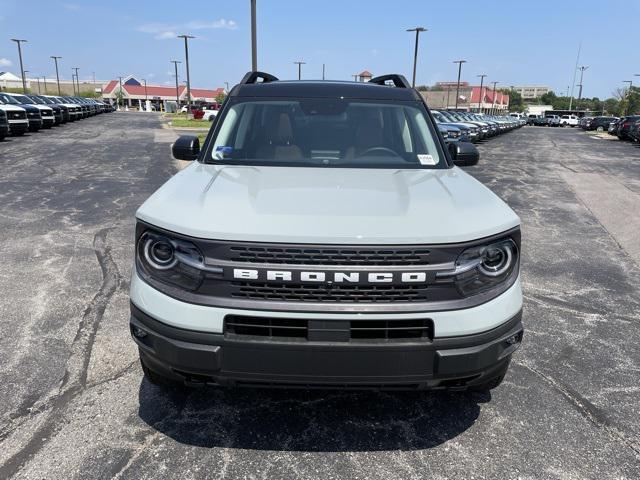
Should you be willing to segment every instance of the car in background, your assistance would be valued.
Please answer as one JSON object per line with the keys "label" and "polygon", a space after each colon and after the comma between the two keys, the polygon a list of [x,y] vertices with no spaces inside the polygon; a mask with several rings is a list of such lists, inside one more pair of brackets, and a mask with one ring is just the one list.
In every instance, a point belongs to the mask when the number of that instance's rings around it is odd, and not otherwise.
{"label": "car in background", "polygon": [[0,109],[0,141],[4,140],[5,137],[9,135],[9,126],[6,112],[4,110]]}
{"label": "car in background", "polygon": [[46,95],[37,95],[37,97],[43,101],[46,105],[53,106],[60,108],[61,113],[62,117],[62,123],[66,123],[71,121],[71,116],[70,107],[64,104],[56,102],[53,98]]}
{"label": "car in background", "polygon": [[[28,122],[28,130],[34,132],[39,131],[42,127],[42,117],[39,109],[34,106],[26,104],[22,104],[16,100],[13,96],[3,92],[0,92],[0,100],[6,105],[11,105],[25,109]],[[10,126],[12,134],[14,133],[14,129],[10,121]],[[19,135],[26,132],[16,133]]]}
{"label": "car in background", "polygon": [[74,97],[64,96],[65,97],[60,97],[63,101],[76,105],[80,110],[79,109],[80,114],[77,118],[87,118],[89,115],[89,107],[85,105],[84,105],[80,102]]}
{"label": "car in background", "polygon": [[638,120],[632,124],[629,130],[629,135],[628,133],[629,138],[635,142],[640,142],[640,120]]}
{"label": "car in background", "polygon": [[26,110],[20,106],[6,103],[0,95],[0,110],[3,111],[6,116],[10,135],[21,135],[28,131],[29,127],[29,123]]}
{"label": "car in background", "polygon": [[530,125],[537,126],[548,126],[548,120],[546,117],[539,115],[532,116],[530,115],[528,120],[528,124]]}
{"label": "car in background", "polygon": [[631,116],[626,116],[621,119],[618,125],[617,135],[620,140],[630,140],[631,138],[629,134],[631,127],[636,121],[640,120],[640,115],[633,115]]}
{"label": "car in background", "polygon": [[34,107],[40,111],[41,119],[41,124],[42,128],[51,128],[55,123],[55,117],[53,111],[50,107],[34,103],[34,101],[26,95],[21,94],[9,93],[5,93],[13,98],[17,101],[23,106],[29,106]]}
{"label": "car in background", "polygon": [[578,123],[579,119],[577,116],[573,115],[562,115],[560,118],[560,122],[561,126],[566,127],[574,127],[578,126]]}
{"label": "car in background", "polygon": [[617,136],[618,127],[619,125],[620,119],[615,119],[617,120],[612,121],[609,126],[608,129],[608,134],[613,136]]}
{"label": "car in background", "polygon": [[545,117],[547,120],[547,126],[555,127],[559,127],[560,125],[560,116],[551,114],[546,114]]}
{"label": "car in background", "polygon": [[459,127],[467,127],[469,130],[469,138],[471,142],[476,142],[480,140],[480,129],[477,125],[470,122],[466,122],[456,118],[452,114],[452,112],[444,110],[445,111],[433,111],[432,109],[432,113],[437,119],[440,115],[443,119],[443,121],[454,126]]}
{"label": "car in background", "polygon": [[584,124],[583,129],[591,131],[594,130],[601,132],[607,130],[613,121],[617,120],[617,117],[600,116],[596,117],[590,119]]}
{"label": "car in background", "polygon": [[585,126],[594,118],[589,116],[583,116],[585,117],[580,118],[578,124],[579,127],[583,129],[585,129]]}
{"label": "car in background", "polygon": [[70,121],[74,121],[83,118],[82,108],[79,104],[69,101],[67,98],[58,96],[50,96],[49,98],[55,102],[63,105],[67,106],[69,111],[70,117]]}

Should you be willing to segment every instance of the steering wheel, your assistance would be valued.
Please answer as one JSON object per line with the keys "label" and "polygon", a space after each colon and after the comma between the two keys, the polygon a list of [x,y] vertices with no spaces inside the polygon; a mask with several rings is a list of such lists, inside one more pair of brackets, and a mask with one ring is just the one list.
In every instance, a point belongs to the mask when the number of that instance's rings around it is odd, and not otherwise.
{"label": "steering wheel", "polygon": [[382,154],[387,153],[385,154],[390,154],[396,157],[400,156],[396,152],[389,148],[385,147],[378,146],[376,147],[372,147],[370,148],[358,155],[358,157],[360,157],[373,154],[375,152],[381,153]]}

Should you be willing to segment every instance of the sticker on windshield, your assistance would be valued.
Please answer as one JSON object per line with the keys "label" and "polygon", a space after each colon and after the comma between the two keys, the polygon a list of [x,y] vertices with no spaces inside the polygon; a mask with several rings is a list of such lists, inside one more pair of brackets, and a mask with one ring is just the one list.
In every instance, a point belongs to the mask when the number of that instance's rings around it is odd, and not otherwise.
{"label": "sticker on windshield", "polygon": [[232,154],[233,150],[233,146],[217,146],[215,150],[215,154],[216,158],[221,159],[226,157]]}
{"label": "sticker on windshield", "polygon": [[419,154],[417,155],[419,162],[423,165],[436,165],[437,162],[435,160],[432,155],[428,154]]}

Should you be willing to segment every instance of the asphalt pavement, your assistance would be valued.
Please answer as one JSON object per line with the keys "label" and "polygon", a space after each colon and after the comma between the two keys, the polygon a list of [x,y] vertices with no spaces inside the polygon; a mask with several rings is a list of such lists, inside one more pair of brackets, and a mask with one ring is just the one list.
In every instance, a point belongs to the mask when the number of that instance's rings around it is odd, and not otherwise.
{"label": "asphalt pavement", "polygon": [[525,340],[503,385],[490,394],[442,393],[320,392],[206,388],[185,392],[161,390],[144,380],[128,329],[128,286],[133,254],[134,212],[144,199],[176,171],[168,149],[174,133],[162,128],[157,114],[112,113],[0,143],[0,256],[0,478],[49,479],[121,478],[134,479],[260,478],[377,479],[413,478],[518,479],[640,479],[640,275],[638,211],[630,211],[640,198],[640,148],[627,143],[594,137],[574,129],[526,127],[482,144],[480,165],[466,169],[506,200],[522,218]]}

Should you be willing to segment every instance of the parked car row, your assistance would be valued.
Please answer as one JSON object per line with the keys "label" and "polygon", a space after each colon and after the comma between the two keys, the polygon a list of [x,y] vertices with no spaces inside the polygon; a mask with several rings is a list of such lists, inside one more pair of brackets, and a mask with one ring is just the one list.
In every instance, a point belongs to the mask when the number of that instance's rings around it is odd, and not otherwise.
{"label": "parked car row", "polygon": [[43,128],[48,128],[102,113],[113,111],[113,106],[94,99],[79,97],[8,93],[9,92],[0,92],[0,141],[9,135],[17,136],[22,135],[28,131],[35,132]]}
{"label": "parked car row", "polygon": [[630,116],[626,116],[619,119],[614,119],[609,125],[607,130],[610,135],[616,136],[621,140],[630,140],[636,142],[640,142],[640,115],[632,115]]}
{"label": "parked car row", "polygon": [[579,127],[584,130],[591,131],[601,131],[599,132],[607,131],[611,123],[618,120],[618,117],[606,116],[598,116],[596,117],[582,117],[579,122]]}
{"label": "parked car row", "polygon": [[518,118],[506,116],[499,116],[447,110],[431,110],[440,131],[447,143],[462,141],[471,142],[478,142],[520,127],[524,125],[524,121]]}

